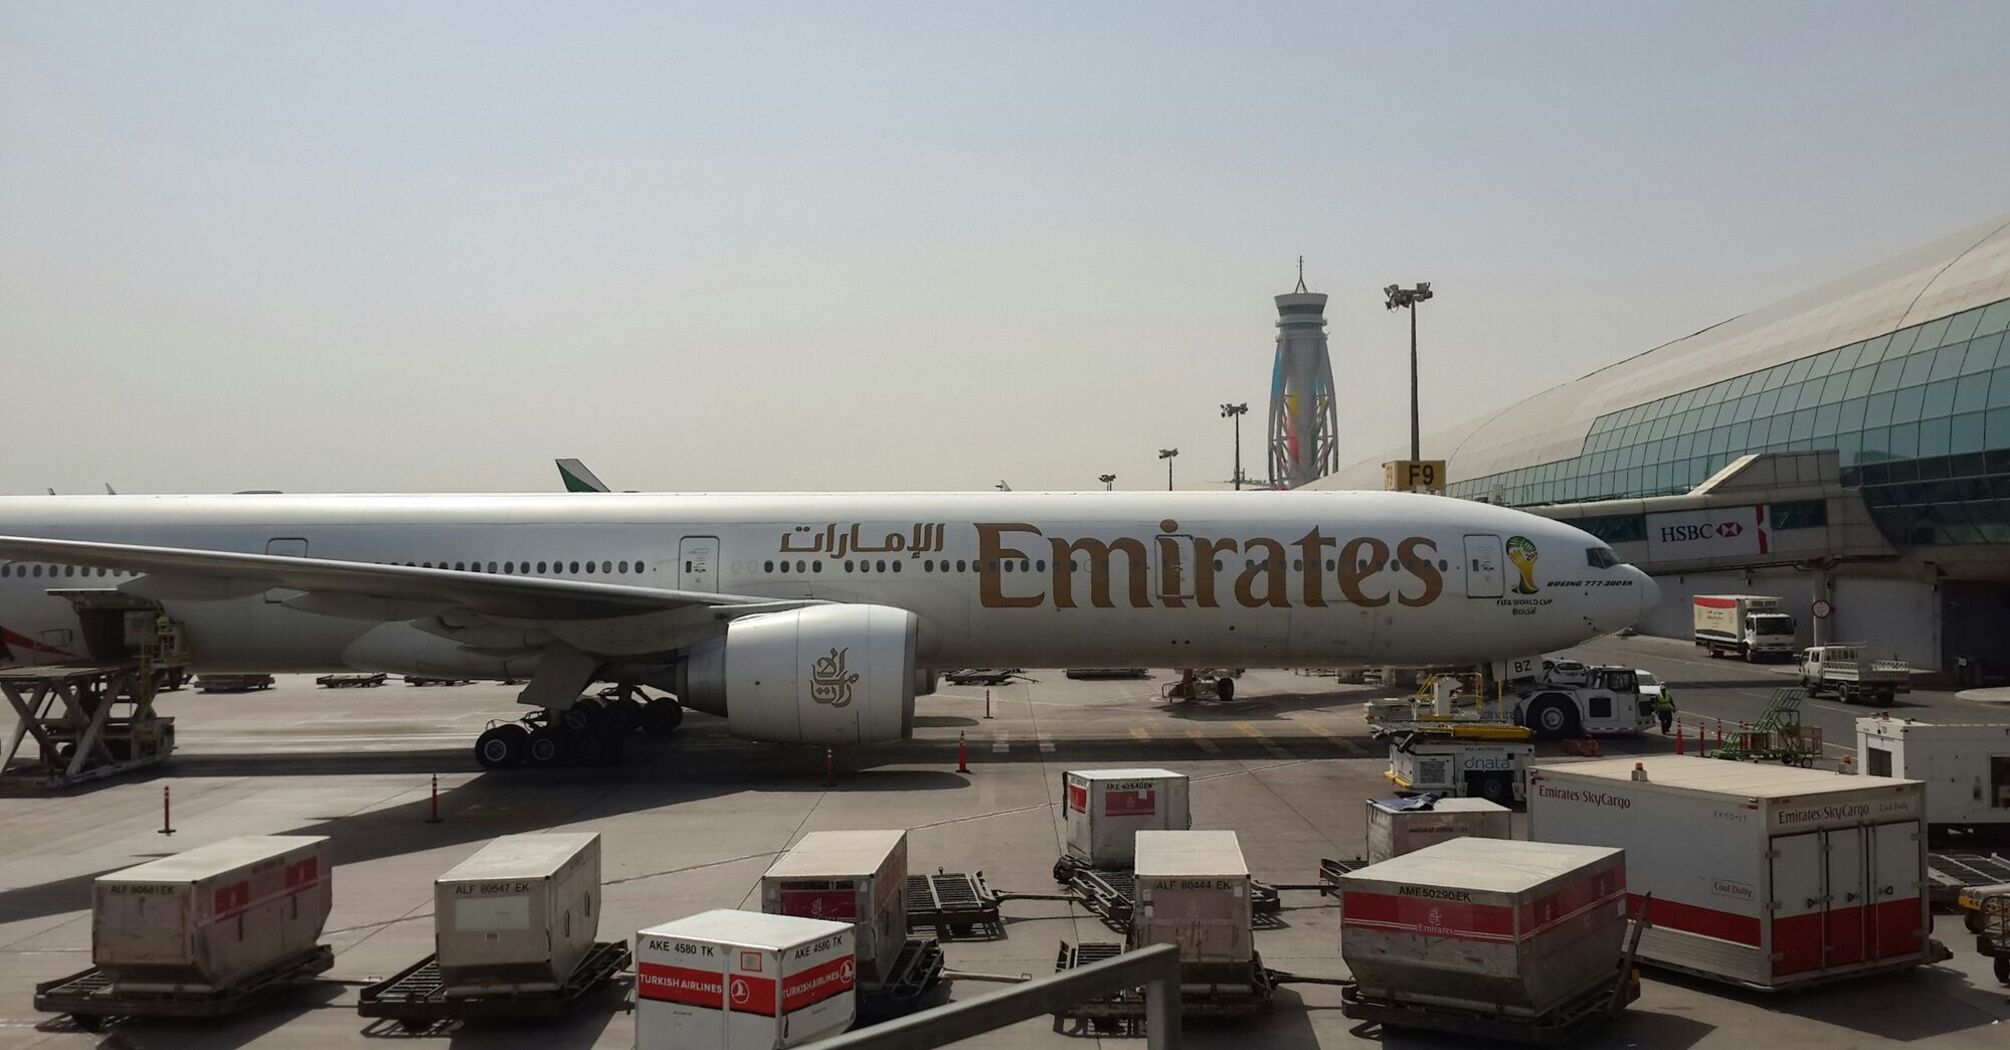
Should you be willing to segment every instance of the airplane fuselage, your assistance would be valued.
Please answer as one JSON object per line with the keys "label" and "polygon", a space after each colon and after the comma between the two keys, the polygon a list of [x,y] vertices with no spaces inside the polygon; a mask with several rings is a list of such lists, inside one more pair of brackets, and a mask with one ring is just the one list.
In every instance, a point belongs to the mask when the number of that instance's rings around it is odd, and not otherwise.
{"label": "airplane fuselage", "polygon": [[[377,563],[776,598],[894,606],[917,614],[924,666],[1276,666],[1469,663],[1566,647],[1631,624],[1653,597],[1653,583],[1585,532],[1529,514],[1465,501],[1393,493],[622,494],[8,497],[0,500],[0,534]],[[444,638],[365,607],[304,603],[300,592],[20,561],[0,566],[0,639],[17,662],[48,663],[87,659],[74,602],[78,592],[118,589],[148,593],[185,629],[197,670],[290,671],[371,670],[525,677],[536,657]]]}

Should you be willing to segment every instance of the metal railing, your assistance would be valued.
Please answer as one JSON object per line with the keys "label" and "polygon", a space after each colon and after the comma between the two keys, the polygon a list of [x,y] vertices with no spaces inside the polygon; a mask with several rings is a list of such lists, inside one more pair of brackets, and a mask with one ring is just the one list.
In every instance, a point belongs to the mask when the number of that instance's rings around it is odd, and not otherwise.
{"label": "metal railing", "polygon": [[1147,1050],[1177,1050],[1182,1044],[1179,950],[1174,945],[1157,945],[1024,983],[990,995],[952,1003],[811,1044],[802,1050],[926,1050],[975,1037],[1017,1022],[1049,1014],[1100,996],[1113,994],[1144,985]]}

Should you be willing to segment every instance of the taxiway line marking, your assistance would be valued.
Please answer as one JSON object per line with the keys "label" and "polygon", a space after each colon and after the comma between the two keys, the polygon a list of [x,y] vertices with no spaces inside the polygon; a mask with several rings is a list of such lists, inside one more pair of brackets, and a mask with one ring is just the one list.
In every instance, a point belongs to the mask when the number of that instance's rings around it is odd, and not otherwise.
{"label": "taxiway line marking", "polygon": [[1186,735],[1204,752],[1211,754],[1221,754],[1221,748],[1198,729],[1190,728],[1186,730]]}
{"label": "taxiway line marking", "polygon": [[1135,739],[1148,742],[1154,739],[1151,733],[1142,727],[1134,726],[1128,731]]}
{"label": "taxiway line marking", "polygon": [[992,745],[992,753],[1005,753],[1009,751],[1009,745],[1010,739],[1008,734],[1001,732],[997,732],[993,734]]}
{"label": "taxiway line marking", "polygon": [[1271,740],[1259,729],[1249,722],[1236,722],[1236,729],[1255,740],[1273,757],[1288,758],[1292,757],[1290,752]]}

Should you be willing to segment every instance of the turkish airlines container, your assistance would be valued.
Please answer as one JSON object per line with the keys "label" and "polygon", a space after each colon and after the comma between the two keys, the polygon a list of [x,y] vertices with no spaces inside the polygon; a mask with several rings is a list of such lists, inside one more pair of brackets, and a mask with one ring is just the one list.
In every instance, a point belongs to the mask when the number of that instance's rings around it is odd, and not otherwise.
{"label": "turkish airlines container", "polygon": [[906,832],[901,830],[811,832],[774,863],[762,879],[762,911],[772,914],[852,922],[858,981],[863,987],[876,988],[887,980],[907,937],[905,883],[908,870]]}
{"label": "turkish airlines container", "polygon": [[122,992],[201,992],[222,990],[316,946],[331,906],[331,853],[326,836],[248,836],[224,840],[96,878],[93,889],[93,960]]}
{"label": "turkish airlines container", "polygon": [[2010,724],[1932,724],[1902,719],[1869,717],[1857,719],[1858,766],[1866,774],[1916,779],[1924,782],[1926,819],[1931,828],[1982,830],[2010,826]]}
{"label": "turkish airlines container", "polygon": [[1621,849],[1465,837],[1442,842],[1342,875],[1343,958],[1364,996],[1417,1005],[1451,1007],[1533,1020],[1617,979],[1625,932],[1626,858]]}
{"label": "turkish airlines container", "polygon": [[1134,834],[1143,831],[1187,830],[1190,826],[1188,779],[1184,774],[1157,768],[1125,768],[1069,771],[1065,774],[1065,808],[1066,846],[1068,854],[1092,868],[1127,868],[1135,857]]}
{"label": "turkish airlines container", "polygon": [[1367,831],[1366,858],[1370,863],[1378,863],[1439,842],[1461,837],[1512,839],[1511,814],[1507,808],[1481,798],[1432,798],[1421,796],[1414,799],[1371,799],[1366,802]]}
{"label": "turkish airlines container", "polygon": [[1136,836],[1135,878],[1136,894],[1128,944],[1131,950],[1162,943],[1178,946],[1188,982],[1219,977],[1248,978],[1253,956],[1251,878],[1234,831],[1179,831],[1139,831]]}
{"label": "turkish airlines container", "polygon": [[840,1033],[851,1025],[855,1012],[855,970],[850,923],[731,910],[713,910],[637,932],[634,952],[637,969],[635,1026],[637,1050],[779,1050]]}
{"label": "turkish airlines container", "polygon": [[600,841],[598,834],[518,834],[497,838],[435,881],[435,935],[438,966],[448,995],[549,991],[560,989],[595,943],[601,909]]}
{"label": "turkish airlines container", "polygon": [[1653,894],[1639,956],[1645,962],[1762,990],[1782,989],[1919,964],[1930,959],[1924,795],[1920,782],[1697,757],[1657,756],[1540,766],[1531,772],[1528,827],[1533,840],[1621,847],[1627,851],[1631,895]]}

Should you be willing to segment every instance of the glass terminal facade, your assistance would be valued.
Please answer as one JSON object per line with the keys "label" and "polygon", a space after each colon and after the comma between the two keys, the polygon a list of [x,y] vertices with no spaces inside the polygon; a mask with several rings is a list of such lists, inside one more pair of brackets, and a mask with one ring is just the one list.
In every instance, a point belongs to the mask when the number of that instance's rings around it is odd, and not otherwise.
{"label": "glass terminal facade", "polygon": [[[1843,484],[1859,488],[1882,529],[1895,545],[2010,543],[2010,300],[2004,300],[1599,416],[1593,423],[1579,456],[1452,484],[1448,494],[1521,506],[1683,494],[1744,453],[1839,450]],[[1623,531],[1631,516],[1613,516],[1612,528]],[[1596,518],[1573,523],[1589,528]]]}

